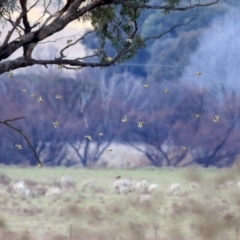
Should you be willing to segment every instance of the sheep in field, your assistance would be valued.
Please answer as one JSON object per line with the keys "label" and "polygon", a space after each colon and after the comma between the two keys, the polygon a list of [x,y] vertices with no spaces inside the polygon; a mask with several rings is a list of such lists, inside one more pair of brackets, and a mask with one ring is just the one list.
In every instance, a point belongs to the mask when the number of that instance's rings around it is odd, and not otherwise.
{"label": "sheep in field", "polygon": [[45,196],[58,195],[62,192],[61,191],[60,188],[56,187],[50,187],[45,194]]}
{"label": "sheep in field", "polygon": [[153,183],[149,185],[148,190],[150,192],[156,192],[158,188],[158,184],[154,183]]}
{"label": "sheep in field", "polygon": [[115,181],[114,180],[113,186],[115,190],[116,191],[121,193],[121,190],[123,193],[124,189],[123,191],[124,188],[126,191],[126,189],[130,190],[132,186],[132,183],[127,179],[119,179]]}
{"label": "sheep in field", "polygon": [[20,181],[16,183],[15,183],[13,187],[13,188],[16,193],[24,195],[24,192],[26,188],[25,182],[24,181]]}
{"label": "sheep in field", "polygon": [[148,189],[149,185],[149,183],[147,182],[148,181],[144,179],[142,180],[138,182],[137,182],[135,186],[136,186],[136,190],[138,190],[143,191]]}
{"label": "sheep in field", "polygon": [[180,187],[181,185],[178,183],[173,183],[170,188],[170,193],[174,194],[178,194],[179,193]]}
{"label": "sheep in field", "polygon": [[70,177],[68,176],[62,176],[60,180],[61,186],[62,187],[67,187],[65,188],[69,187],[73,187],[75,184],[74,180]]}
{"label": "sheep in field", "polygon": [[141,204],[144,203],[149,203],[151,200],[151,195],[147,194],[143,194],[145,195],[141,195],[139,201]]}
{"label": "sheep in field", "polygon": [[36,195],[34,191],[31,191],[31,190],[26,187],[28,186],[26,186],[24,181],[20,181],[16,183],[15,182],[13,189],[14,187],[14,191],[19,194],[25,197],[35,197],[35,195]]}

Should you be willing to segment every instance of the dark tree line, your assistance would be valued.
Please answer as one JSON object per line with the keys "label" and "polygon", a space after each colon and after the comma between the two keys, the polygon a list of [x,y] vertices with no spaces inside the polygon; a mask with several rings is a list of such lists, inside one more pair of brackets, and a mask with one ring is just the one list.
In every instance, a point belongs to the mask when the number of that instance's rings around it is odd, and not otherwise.
{"label": "dark tree line", "polygon": [[[195,163],[207,167],[214,165],[220,167],[232,165],[239,155],[238,146],[240,142],[239,127],[239,106],[235,92],[222,91],[222,101],[215,101],[220,98],[209,90],[179,83],[178,84],[146,82],[142,79],[136,79],[128,73],[117,74],[111,78],[106,77],[103,71],[96,71],[91,73],[86,72],[75,79],[64,79],[54,75],[38,79],[33,76],[29,77],[17,75],[12,78],[2,79],[0,85],[1,102],[0,115],[7,119],[22,115],[26,118],[13,123],[17,127],[24,131],[33,145],[45,165],[64,165],[68,166],[80,163],[84,166],[93,165],[98,162],[105,151],[110,147],[112,143],[127,144],[144,154],[153,166],[172,166],[187,165]],[[1,131],[0,140],[0,162],[6,164],[13,164],[28,163],[35,166],[36,160],[33,153],[25,141],[15,132],[0,124]],[[16,149],[15,144],[21,144],[24,149]],[[215,115],[219,115],[219,121],[213,122]],[[127,122],[122,122],[123,116],[127,116]],[[146,123],[140,129],[138,122]],[[40,95],[44,102],[37,102]],[[53,123],[57,121],[59,125],[55,128]],[[89,140],[84,136],[91,136],[93,140]],[[62,98],[55,98],[59,94]],[[149,83],[149,87],[143,86]],[[22,91],[27,88],[27,92]]]}

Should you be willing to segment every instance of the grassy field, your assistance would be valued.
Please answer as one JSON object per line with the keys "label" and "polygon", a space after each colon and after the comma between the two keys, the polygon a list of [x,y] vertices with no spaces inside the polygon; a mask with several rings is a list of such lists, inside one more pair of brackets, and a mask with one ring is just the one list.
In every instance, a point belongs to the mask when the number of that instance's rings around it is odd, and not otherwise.
{"label": "grassy field", "polygon": [[[47,239],[74,239],[91,240],[95,239],[110,240],[118,239],[135,240],[153,239],[172,240],[239,240],[238,231],[240,227],[240,188],[237,184],[240,180],[239,171],[232,169],[219,170],[215,169],[157,169],[153,168],[132,170],[96,170],[61,168],[27,168],[1,167],[0,172],[0,239]],[[138,181],[144,178],[150,183],[157,183],[159,187],[157,192],[151,194],[151,200],[140,204],[139,198],[144,194],[150,194],[146,192],[142,193],[133,190],[126,195],[120,195],[113,190],[113,183],[119,174],[123,178]],[[44,196],[49,187],[60,186],[60,177],[69,175],[76,183],[75,187],[61,188],[61,194],[57,196]],[[21,180],[26,181],[28,187],[38,193],[35,198],[29,198],[18,195],[13,190],[14,183]],[[181,184],[180,192],[175,195],[170,193],[170,185],[176,182]],[[191,181],[199,183],[201,188],[191,189],[189,185]],[[234,181],[233,186],[228,188],[223,185],[226,181]],[[87,183],[92,179],[92,184]]]}

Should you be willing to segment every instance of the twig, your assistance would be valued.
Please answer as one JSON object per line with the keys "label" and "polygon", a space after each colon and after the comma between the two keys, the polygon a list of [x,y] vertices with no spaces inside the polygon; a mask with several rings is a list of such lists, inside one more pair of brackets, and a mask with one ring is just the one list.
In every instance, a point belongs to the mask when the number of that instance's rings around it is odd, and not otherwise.
{"label": "twig", "polygon": [[22,130],[15,127],[9,124],[9,122],[10,122],[26,118],[24,117],[16,117],[18,118],[9,119],[2,121],[0,121],[0,125],[1,123],[20,133],[27,142],[30,147],[34,153],[35,157],[36,157],[40,167],[44,166],[43,165],[38,156],[35,149],[34,148],[30,142],[28,138],[22,131]]}

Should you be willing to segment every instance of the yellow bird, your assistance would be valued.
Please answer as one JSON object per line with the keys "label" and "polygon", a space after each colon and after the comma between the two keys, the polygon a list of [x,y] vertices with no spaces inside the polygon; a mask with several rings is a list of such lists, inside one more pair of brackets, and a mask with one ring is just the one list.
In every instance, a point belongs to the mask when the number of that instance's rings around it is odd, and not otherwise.
{"label": "yellow bird", "polygon": [[170,91],[171,90],[167,89],[163,91],[166,93],[169,93]]}
{"label": "yellow bird", "polygon": [[91,141],[92,141],[92,136],[88,135],[84,136]]}
{"label": "yellow bird", "polygon": [[141,121],[139,122],[138,123],[138,127],[141,128],[144,126],[145,122]]}
{"label": "yellow bird", "polygon": [[220,120],[220,116],[219,115],[215,115],[213,119],[214,122],[218,122]]}
{"label": "yellow bird", "polygon": [[127,116],[125,116],[122,118],[122,122],[127,122]]}
{"label": "yellow bird", "polygon": [[132,39],[128,39],[126,40],[127,42],[132,44],[133,43]]}
{"label": "yellow bird", "polygon": [[23,145],[18,144],[14,145],[19,149],[23,149],[22,146]]}
{"label": "yellow bird", "polygon": [[43,100],[41,96],[38,98],[38,102],[43,102]]}
{"label": "yellow bird", "polygon": [[110,62],[114,59],[110,57],[109,58],[108,56],[106,60]]}
{"label": "yellow bird", "polygon": [[40,163],[39,162],[38,167],[42,167],[44,166]]}
{"label": "yellow bird", "polygon": [[60,124],[58,123],[60,122],[57,121],[53,122],[54,127],[57,128],[57,126]]}

